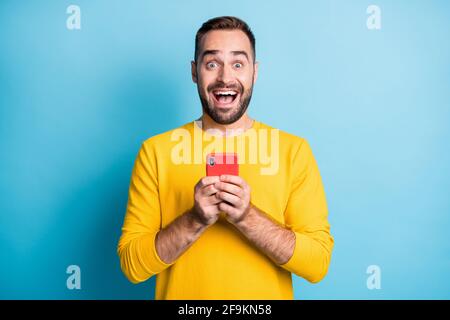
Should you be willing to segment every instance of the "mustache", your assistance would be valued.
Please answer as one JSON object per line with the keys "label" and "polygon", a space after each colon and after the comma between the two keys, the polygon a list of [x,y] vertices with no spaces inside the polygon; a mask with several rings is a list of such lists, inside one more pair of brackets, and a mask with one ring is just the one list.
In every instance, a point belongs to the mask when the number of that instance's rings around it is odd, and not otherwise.
{"label": "mustache", "polygon": [[243,92],[243,88],[241,84],[235,83],[230,84],[218,83],[217,82],[212,84],[207,87],[208,92],[219,89],[226,89],[233,90],[237,91],[241,93]]}

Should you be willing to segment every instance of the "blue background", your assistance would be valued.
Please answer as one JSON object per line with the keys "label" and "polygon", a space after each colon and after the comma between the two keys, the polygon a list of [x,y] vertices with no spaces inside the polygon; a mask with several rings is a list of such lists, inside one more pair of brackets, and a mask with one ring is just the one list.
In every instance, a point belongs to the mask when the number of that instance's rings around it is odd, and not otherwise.
{"label": "blue background", "polygon": [[[134,160],[141,143],[150,136],[177,127],[200,116],[201,108],[190,74],[195,32],[206,19],[220,15],[236,15],[247,21],[256,35],[260,72],[250,109],[253,118],[308,139],[318,162],[326,190],[335,248],[328,275],[321,283],[313,285],[295,276],[295,298],[300,299],[375,299],[450,298],[450,196],[449,108],[450,52],[450,3],[446,1],[188,1],[3,1],[0,8],[0,298],[39,299],[151,299],[154,295],[154,278],[140,285],[130,284],[121,273],[116,248],[126,207],[129,181]],[[381,7],[382,30],[368,30],[366,9],[371,3]],[[68,30],[66,9],[71,3],[81,7],[81,30]],[[66,269],[71,263],[81,267],[81,290],[68,290]],[[366,268],[373,263],[381,268],[381,290],[368,290]]]}

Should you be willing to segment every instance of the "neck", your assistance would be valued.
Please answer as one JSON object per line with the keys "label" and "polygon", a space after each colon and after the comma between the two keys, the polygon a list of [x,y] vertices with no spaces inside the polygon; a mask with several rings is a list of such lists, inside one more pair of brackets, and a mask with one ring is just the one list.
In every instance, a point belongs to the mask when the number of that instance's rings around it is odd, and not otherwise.
{"label": "neck", "polygon": [[250,118],[246,111],[240,119],[233,123],[224,125],[216,122],[204,112],[200,119],[202,123],[202,129],[206,131],[212,129],[217,130],[224,136],[233,132],[237,132],[241,131],[242,132],[252,127],[254,120]]}

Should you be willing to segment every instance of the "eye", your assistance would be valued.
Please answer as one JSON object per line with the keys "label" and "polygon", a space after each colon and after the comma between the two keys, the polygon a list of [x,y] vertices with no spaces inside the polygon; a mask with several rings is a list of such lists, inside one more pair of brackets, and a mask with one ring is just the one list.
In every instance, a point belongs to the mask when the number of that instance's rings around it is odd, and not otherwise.
{"label": "eye", "polygon": [[243,67],[242,63],[236,63],[235,62],[234,67],[238,69]]}
{"label": "eye", "polygon": [[213,69],[217,67],[217,63],[215,62],[208,62],[206,65],[208,69]]}

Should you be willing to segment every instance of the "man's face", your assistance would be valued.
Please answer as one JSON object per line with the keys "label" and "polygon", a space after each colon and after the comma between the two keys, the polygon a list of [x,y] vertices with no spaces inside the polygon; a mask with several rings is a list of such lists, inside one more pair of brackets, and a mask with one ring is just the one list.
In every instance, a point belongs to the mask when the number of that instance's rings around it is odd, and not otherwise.
{"label": "man's face", "polygon": [[250,41],[246,34],[240,30],[214,30],[205,34],[202,39],[198,56],[197,63],[192,62],[192,73],[193,81],[197,83],[198,90],[203,109],[216,123],[223,124],[230,124],[235,122],[240,119],[247,109],[251,99],[253,86],[257,76],[257,65],[253,60],[253,52]]}

